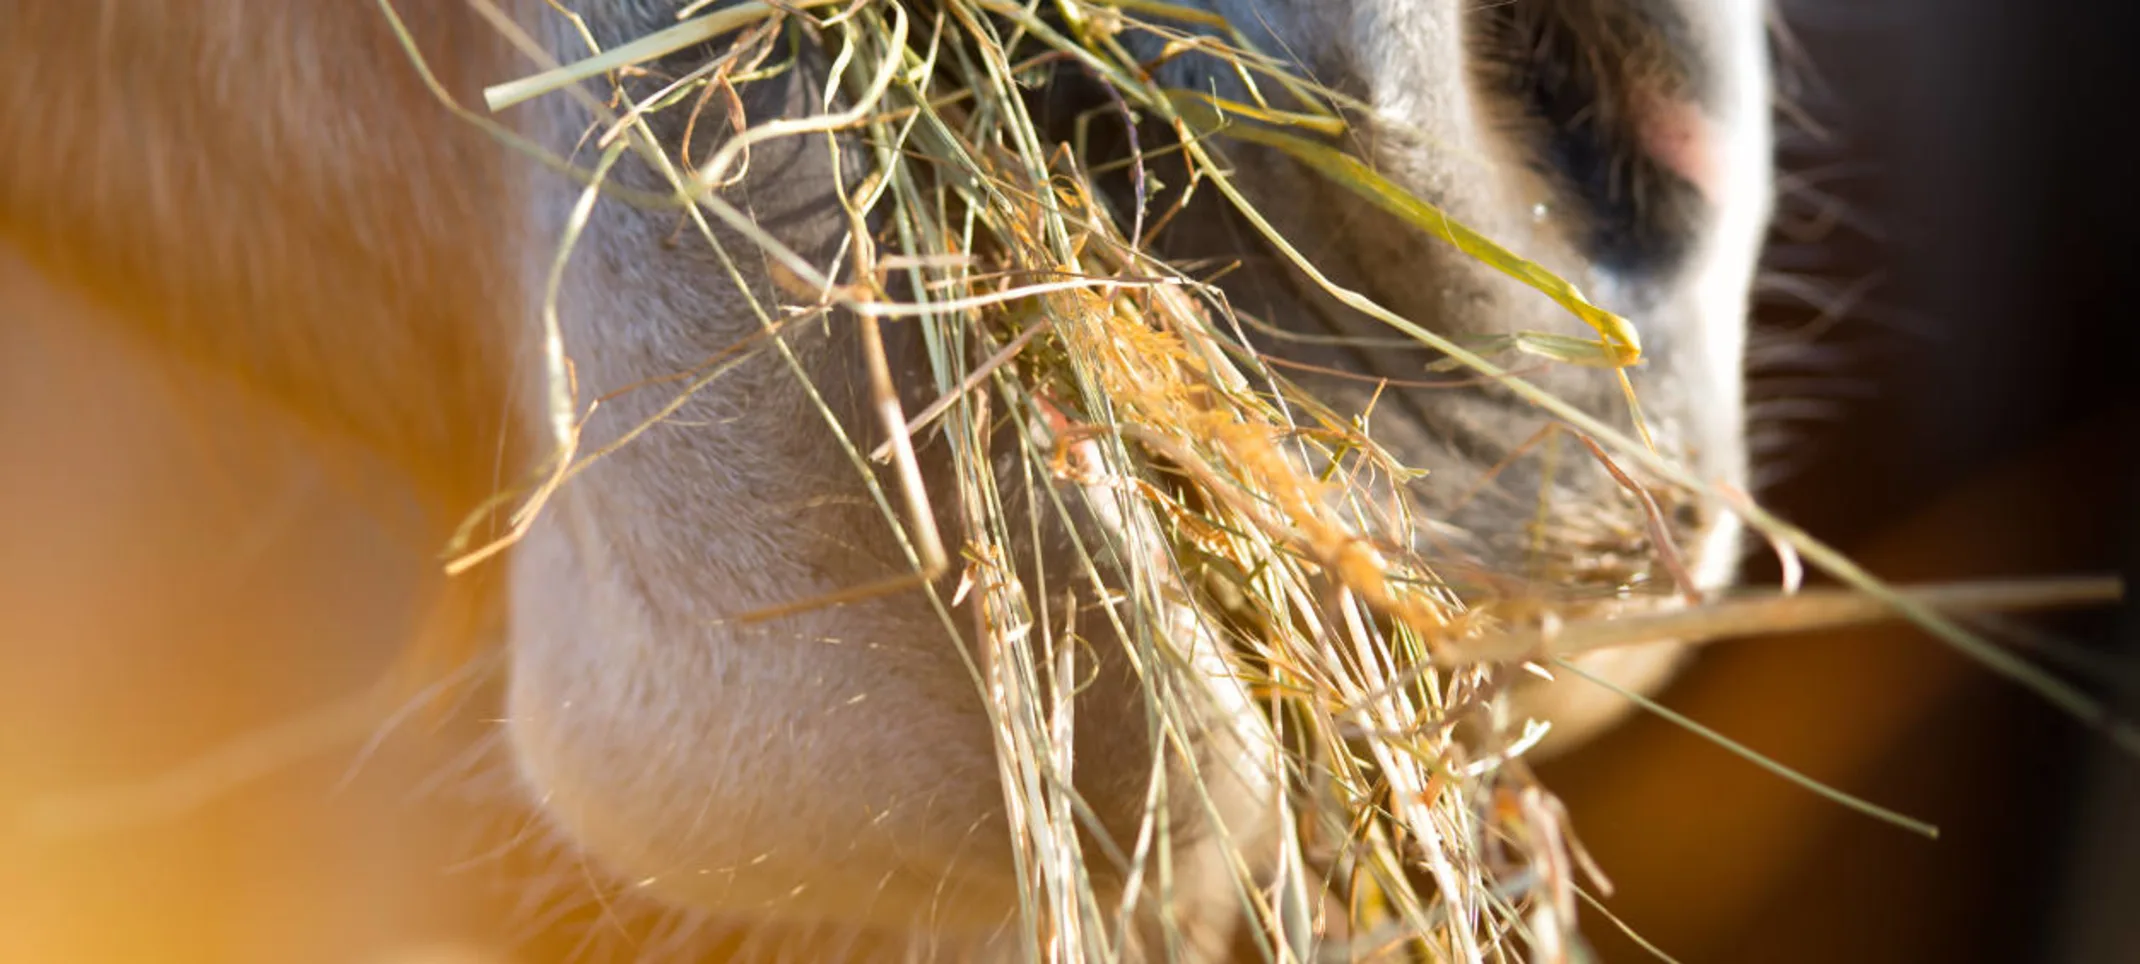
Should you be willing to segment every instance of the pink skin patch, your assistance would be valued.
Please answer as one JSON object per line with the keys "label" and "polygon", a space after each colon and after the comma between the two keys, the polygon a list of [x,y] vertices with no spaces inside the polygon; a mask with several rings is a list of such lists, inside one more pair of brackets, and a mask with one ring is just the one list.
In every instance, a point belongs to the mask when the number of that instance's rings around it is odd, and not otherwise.
{"label": "pink skin patch", "polygon": [[1694,103],[1662,96],[1638,98],[1635,115],[1639,147],[1649,158],[1694,186],[1707,198],[1714,201],[1722,190],[1720,166],[1711,124]]}

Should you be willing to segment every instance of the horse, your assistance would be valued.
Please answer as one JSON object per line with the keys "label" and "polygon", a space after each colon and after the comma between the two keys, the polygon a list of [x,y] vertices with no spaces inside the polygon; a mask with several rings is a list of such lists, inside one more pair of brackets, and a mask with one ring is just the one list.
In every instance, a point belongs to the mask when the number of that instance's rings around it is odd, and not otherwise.
{"label": "horse", "polygon": [[[436,557],[471,512],[542,465],[553,429],[543,316],[559,234],[578,231],[553,299],[574,382],[600,392],[674,376],[758,332],[746,295],[778,296],[775,268],[744,258],[732,276],[666,211],[609,203],[576,211],[583,187],[455,111],[490,85],[673,25],[679,5],[651,0],[581,0],[574,21],[533,0],[415,4],[157,0],[132,5],[39,3],[14,12],[0,39],[0,334],[12,459],[1,572],[19,717],[44,724],[11,757],[8,796],[139,773],[375,678],[407,648],[500,653],[504,681],[420,748],[382,743],[353,774],[315,762],[208,804],[209,821],[181,840],[125,830],[83,844],[22,846],[40,881],[10,904],[61,909],[10,929],[24,959],[385,959],[500,938],[487,892],[437,868],[481,806],[408,797],[459,745],[486,747],[485,780],[536,815],[516,829],[558,839],[568,879],[693,916],[674,946],[797,958],[987,955],[1017,911],[1018,888],[986,715],[959,651],[917,591],[797,606],[909,570],[831,426],[865,438],[875,423],[866,344],[838,315],[787,337],[815,397],[773,356],[753,357],[561,487],[502,557],[447,579]],[[1349,99],[1347,149],[1386,177],[1634,319],[1646,362],[1628,373],[1656,448],[1729,487],[1747,479],[1742,362],[1749,288],[1771,206],[1770,96],[1763,6],[1748,0],[1524,0],[1482,7],[1439,0],[1198,0],[1261,48]],[[1566,459],[1555,472],[1518,457],[1552,420],[1494,384],[1406,389],[1435,353],[1397,345],[1251,239],[1234,214],[1194,205],[1153,242],[1168,258],[1240,260],[1221,288],[1337,411],[1371,412],[1375,437],[1433,481],[1406,489],[1434,530],[1418,534],[1463,570],[1596,585],[1655,540],[1643,507],[1602,460]],[[1238,186],[1332,279],[1449,338],[1476,339],[1566,328],[1561,308],[1272,149],[1231,150]],[[861,175],[815,137],[766,141],[720,195],[811,264],[831,265],[851,227],[834,185]],[[1154,776],[1133,672],[1116,653],[1078,698],[1077,789],[1101,829],[1134,828]],[[1267,836],[1270,795],[1251,780],[1220,793],[1223,813],[1174,815],[1182,905],[1225,943],[1233,883],[1211,852],[1216,823]],[[653,126],[703,159],[737,122],[826,112],[826,58],[805,50],[787,75],[755,83],[687,131],[660,117]],[[1683,498],[1657,517],[1698,592],[1728,585],[1742,553],[1740,524],[1712,500]],[[1626,712],[1616,695],[1566,678],[1519,688],[1520,713],[1553,720],[1555,748],[1578,745]],[[499,112],[502,128],[559,156],[575,156],[597,116],[587,100],[555,95]],[[1239,95],[1243,80],[1217,60],[1132,31],[1122,39],[1169,87]],[[1596,417],[1628,424],[1618,372],[1553,364],[1534,381]],[[1584,665],[1638,691],[1655,691],[1685,657],[1665,643],[1589,656]],[[599,449],[667,402],[643,392],[613,398],[581,443]],[[898,391],[924,402],[920,340],[892,325],[883,344]],[[162,868],[143,902],[67,876],[67,867]],[[660,193],[662,173],[629,155],[611,173],[617,185]],[[689,71],[696,48],[649,65],[640,85]],[[1541,502],[1578,508],[1539,536],[1526,526]],[[921,447],[919,475],[941,483],[943,453]]]}

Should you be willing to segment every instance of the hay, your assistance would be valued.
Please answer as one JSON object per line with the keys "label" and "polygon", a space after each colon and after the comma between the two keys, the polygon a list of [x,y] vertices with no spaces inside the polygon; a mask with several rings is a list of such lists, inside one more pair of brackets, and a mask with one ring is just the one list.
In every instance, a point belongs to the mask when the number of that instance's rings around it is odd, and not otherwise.
{"label": "hay", "polygon": [[[1264,221],[1230,181],[1220,153],[1229,139],[1274,147],[1566,306],[1598,339],[1521,332],[1505,345],[1560,361],[1622,369],[1641,360],[1632,326],[1586,301],[1572,285],[1460,225],[1324,142],[1344,129],[1342,97],[1287,74],[1264,53],[1180,32],[1183,26],[1224,27],[1206,14],[1151,0],[1063,1],[1048,20],[1009,0],[813,2],[686,9],[678,26],[487,92],[491,109],[563,91],[612,122],[590,138],[601,158],[590,170],[549,159],[587,183],[574,230],[605,189],[603,173],[628,150],[670,176],[674,197],[628,199],[681,207],[734,273],[735,258],[772,264],[791,304],[757,306],[766,334],[748,350],[774,350],[802,377],[779,332],[789,320],[843,310],[860,319],[885,438],[847,453],[907,548],[913,574],[799,606],[921,588],[952,570],[960,587],[939,609],[972,600],[983,659],[973,668],[995,724],[1000,771],[1024,883],[1024,933],[1034,960],[1107,959],[1119,949],[1137,892],[1167,890],[1161,820],[1106,857],[1081,852],[1065,681],[1078,676],[1072,618],[1108,619],[1146,679],[1163,753],[1194,768],[1189,742],[1211,705],[1253,694],[1289,790],[1278,886],[1239,890],[1269,956],[1481,961],[1515,955],[1560,960],[1581,948],[1576,898],[1608,886],[1587,864],[1551,795],[1513,761],[1544,732],[1535,724],[1483,756],[1456,736],[1460,713],[1495,699],[1513,665],[1582,649],[1746,625],[1743,607],[1636,632],[1612,623],[1602,643],[1577,622],[1550,634],[1456,594],[1422,561],[1392,548],[1412,521],[1364,496],[1362,478],[1407,479],[1406,466],[1255,355],[1213,289],[1139,247],[1159,212],[1110,210],[1094,172],[1113,162],[1045,139],[1020,96],[1042,66],[1068,60],[1101,83],[1118,106],[1171,126],[1196,189],[1220,192],[1277,251],[1339,300],[1535,402],[1605,453],[1670,484],[1732,503],[1752,527],[1863,593],[1828,621],[1900,613],[2075,712],[2101,719],[2084,695],[1984,641],[1920,599],[1897,594],[1821,543],[1487,361],[1331,282]],[[767,139],[838,133],[832,149],[869,151],[870,176],[837,187],[854,223],[841,270],[808,263],[758,228],[718,193]],[[1027,592],[1010,562],[1030,534],[1013,529],[986,428],[993,413],[1026,426],[1018,453],[1028,482],[1071,480],[1116,544],[1083,547],[1073,607]],[[779,70],[789,42],[821,45],[845,106],[817,117],[760,120],[689,171],[678,169],[645,120]],[[553,294],[573,237],[567,232],[545,304],[556,452],[539,480],[507,496],[519,502],[506,538],[462,551],[461,569],[512,542],[556,488],[603,452],[580,453],[577,429],[591,412],[571,383]],[[1253,89],[1284,90],[1284,107],[1156,88],[1117,40],[1127,30],[1152,30],[1232,60]],[[590,99],[579,84],[721,36],[740,37],[711,63],[620,113]],[[892,393],[876,329],[888,317],[921,329],[940,401],[909,418]],[[954,465],[952,492],[923,489],[910,438],[937,432]],[[1097,858],[1131,862],[1131,894],[1103,902],[1084,867]],[[954,499],[966,541],[947,550],[929,520],[940,498]],[[754,241],[756,252],[726,252],[710,227],[715,219]],[[676,403],[717,380],[734,359],[690,376]],[[1210,664],[1215,627],[1229,627],[1224,666]],[[898,493],[880,488],[871,460],[892,464]],[[1762,620],[1789,619],[1790,603],[1772,601]]]}

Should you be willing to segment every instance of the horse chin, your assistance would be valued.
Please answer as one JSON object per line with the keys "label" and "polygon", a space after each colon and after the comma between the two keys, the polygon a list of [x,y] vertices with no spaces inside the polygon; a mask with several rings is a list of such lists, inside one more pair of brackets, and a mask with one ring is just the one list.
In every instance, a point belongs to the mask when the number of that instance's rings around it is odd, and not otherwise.
{"label": "horse chin", "polygon": [[[1568,657],[1567,661],[1586,674],[1613,682],[1611,688],[1568,672],[1549,670],[1550,680],[1522,672],[1511,689],[1503,718],[1507,731],[1520,732],[1527,720],[1546,720],[1552,729],[1528,754],[1532,759],[1548,759],[1587,744],[1632,714],[1637,705],[1612,687],[1650,695],[1660,691],[1694,655],[1680,639],[1661,640],[1597,650]],[[1735,581],[1745,528],[1735,515],[1722,514],[1700,531],[1686,562],[1695,589],[1705,594],[1728,587]],[[1690,605],[1685,593],[1675,592],[1619,596],[1566,613],[1566,619],[1602,621],[1677,611]]]}

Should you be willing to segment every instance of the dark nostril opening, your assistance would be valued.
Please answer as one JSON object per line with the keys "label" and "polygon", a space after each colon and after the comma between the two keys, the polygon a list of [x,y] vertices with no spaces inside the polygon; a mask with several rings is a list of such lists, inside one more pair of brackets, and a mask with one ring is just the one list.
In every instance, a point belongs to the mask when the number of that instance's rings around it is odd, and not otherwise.
{"label": "dark nostril opening", "polygon": [[1632,2],[1611,3],[1516,0],[1479,7],[1472,15],[1473,46],[1484,91],[1497,100],[1510,134],[1526,146],[1533,168],[1555,185],[1563,206],[1575,219],[1573,238],[1586,257],[1605,270],[1625,277],[1671,274],[1688,256],[1709,204],[1704,191],[1714,139],[1697,98],[1689,94],[1700,80],[1696,53],[1688,44],[1689,33],[1663,5]]}

